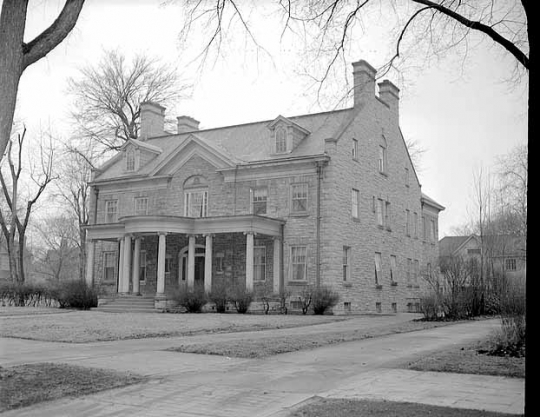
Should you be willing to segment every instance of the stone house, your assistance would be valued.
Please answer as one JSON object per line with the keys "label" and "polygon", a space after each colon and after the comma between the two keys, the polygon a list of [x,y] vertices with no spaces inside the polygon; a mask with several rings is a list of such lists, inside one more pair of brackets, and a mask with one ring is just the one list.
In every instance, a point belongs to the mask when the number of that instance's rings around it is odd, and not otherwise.
{"label": "stone house", "polygon": [[199,129],[199,121],[187,116],[178,117],[177,133],[164,132],[164,107],[148,102],[141,105],[140,139],[126,141],[119,153],[96,171],[92,183],[92,217],[88,232],[87,281],[113,293],[155,295],[156,307],[161,307],[171,291],[183,286],[203,286],[208,292],[217,284],[241,285],[259,295],[284,292],[290,293],[289,308],[296,308],[299,293],[307,286],[327,285],[338,292],[341,298],[333,313],[413,311],[426,287],[421,275],[438,259],[438,213],[445,208],[423,194],[399,126],[399,89],[388,80],[380,81],[376,95],[375,69],[363,60],[353,63],[354,106],[346,109],[291,117],[279,116],[272,120],[211,129]]}

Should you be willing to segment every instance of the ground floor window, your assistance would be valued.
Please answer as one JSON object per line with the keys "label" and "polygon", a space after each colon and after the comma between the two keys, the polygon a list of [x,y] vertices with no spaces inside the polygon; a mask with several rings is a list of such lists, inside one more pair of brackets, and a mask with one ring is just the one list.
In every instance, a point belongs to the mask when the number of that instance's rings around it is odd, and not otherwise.
{"label": "ground floor window", "polygon": [[505,260],[505,270],[510,271],[516,271],[517,267],[515,258],[509,258]]}
{"label": "ground floor window", "polygon": [[291,246],[291,280],[300,281],[306,280],[306,273],[307,251],[307,246]]}
{"label": "ground floor window", "polygon": [[266,278],[266,246],[255,246],[254,249],[254,261],[253,259],[254,276],[253,277],[254,281],[264,281]]}
{"label": "ground floor window", "polygon": [[108,251],[103,253],[103,280],[107,282],[111,282],[115,281],[116,277],[116,269],[117,263],[116,258],[117,260],[116,252],[112,251]]}
{"label": "ground floor window", "polygon": [[142,284],[146,282],[147,272],[147,255],[146,251],[142,250],[140,253],[139,268],[139,280]]}

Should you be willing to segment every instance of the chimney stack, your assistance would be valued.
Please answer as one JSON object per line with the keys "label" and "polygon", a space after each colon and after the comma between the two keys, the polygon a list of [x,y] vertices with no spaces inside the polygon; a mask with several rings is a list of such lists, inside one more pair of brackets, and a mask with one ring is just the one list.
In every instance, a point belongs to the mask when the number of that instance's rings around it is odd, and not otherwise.
{"label": "chimney stack", "polygon": [[375,96],[375,83],[376,69],[364,60],[362,60],[353,63],[354,99],[354,107],[357,107],[360,103],[364,103],[368,100]]}
{"label": "chimney stack", "polygon": [[395,114],[395,120],[399,121],[399,90],[393,83],[388,80],[384,80],[378,84],[379,88],[379,98],[385,103],[389,106],[391,112]]}
{"label": "chimney stack", "polygon": [[164,135],[164,119],[165,107],[153,102],[148,101],[140,103],[140,134],[139,136],[140,140],[144,141],[150,138]]}
{"label": "chimney stack", "polygon": [[199,131],[199,121],[191,117],[187,116],[178,116],[177,119],[177,130],[178,134],[183,133],[195,131]]}

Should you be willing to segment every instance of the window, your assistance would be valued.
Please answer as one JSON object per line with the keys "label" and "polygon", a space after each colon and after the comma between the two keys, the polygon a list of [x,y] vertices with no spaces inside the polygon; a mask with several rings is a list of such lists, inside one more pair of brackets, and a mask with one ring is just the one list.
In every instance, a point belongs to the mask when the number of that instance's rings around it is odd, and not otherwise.
{"label": "window", "polygon": [[139,272],[139,278],[140,282],[144,283],[146,282],[147,270],[147,260],[146,251],[142,250],[140,251]]}
{"label": "window", "polygon": [[291,194],[292,202],[291,206],[292,208],[292,212],[297,213],[307,212],[308,190],[308,183],[302,183],[300,184],[292,184],[292,190]]}
{"label": "window", "polygon": [[396,304],[395,302],[391,304],[392,311],[393,313],[397,313],[397,302]]}
{"label": "window", "polygon": [[222,253],[217,253],[215,258],[216,260],[216,272],[219,273],[223,273],[224,271],[224,254]]}
{"label": "window", "polygon": [[136,198],[135,199],[135,212],[136,214],[145,215],[147,214],[148,206],[148,198],[144,197],[138,197]]}
{"label": "window", "polygon": [[307,246],[292,246],[291,249],[291,280],[297,281],[301,281],[306,280],[306,272],[307,250]]}
{"label": "window", "polygon": [[505,270],[510,271],[516,271],[517,269],[517,263],[515,258],[507,258],[509,259],[505,259]]}
{"label": "window", "polygon": [[376,285],[380,285],[382,281],[382,257],[381,253],[376,252],[375,255],[375,283]]}
{"label": "window", "polygon": [[377,313],[381,313],[382,311],[382,303],[380,302],[376,302],[376,309]]}
{"label": "window", "polygon": [[413,224],[414,237],[417,238],[418,238],[418,214],[415,212],[414,211]]}
{"label": "window", "polygon": [[275,129],[275,132],[276,153],[283,153],[287,151],[287,134],[285,127],[281,126],[280,126]]}
{"label": "window", "polygon": [[395,255],[391,255],[390,258],[390,279],[392,283],[396,283],[397,281],[397,259]]}
{"label": "window", "polygon": [[166,254],[165,263],[165,274],[170,274],[172,267],[173,258],[171,254]]}
{"label": "window", "polygon": [[113,223],[117,222],[118,216],[118,200],[108,200],[105,202],[106,222],[107,223]]}
{"label": "window", "polygon": [[410,184],[409,169],[407,168],[405,168],[405,184],[407,188],[408,186],[409,188]]}
{"label": "window", "polygon": [[207,217],[208,205],[208,190],[191,190],[185,192],[185,198],[184,215],[187,217],[193,217],[198,218],[203,217]]}
{"label": "window", "polygon": [[130,148],[126,150],[126,171],[135,171],[136,159],[135,150],[132,148]]}
{"label": "window", "polygon": [[384,173],[386,173],[386,161],[387,157],[386,152],[386,147],[379,145],[378,165],[379,171],[379,172]]}
{"label": "window", "polygon": [[115,281],[116,277],[116,252],[110,251],[112,252],[104,252],[103,265],[103,281],[110,282]]}
{"label": "window", "polygon": [[385,204],[385,213],[384,220],[385,224],[384,224],[387,228],[387,230],[390,230],[390,202],[386,201]]}
{"label": "window", "polygon": [[267,188],[257,188],[251,190],[251,213],[256,215],[263,214],[267,213]]}
{"label": "window", "polygon": [[432,273],[432,268],[431,263],[428,262],[426,266],[426,273],[427,277],[431,277]]}
{"label": "window", "polygon": [[382,227],[383,225],[384,227],[384,214],[383,216],[384,208],[384,201],[381,199],[377,199],[376,211],[377,217],[377,225]]}
{"label": "window", "polygon": [[408,286],[409,285],[411,284],[411,273],[412,263],[412,259],[408,258],[407,261],[406,278]]}
{"label": "window", "polygon": [[435,222],[434,220],[430,220],[429,223],[429,239],[432,243],[433,242],[436,240],[435,227]]}
{"label": "window", "polygon": [[342,259],[343,267],[343,281],[349,281],[350,279],[350,263],[351,261],[350,256],[351,252],[351,248],[347,246],[343,246],[343,261]]}
{"label": "window", "polygon": [[414,283],[417,284],[418,282],[418,278],[420,271],[419,265],[419,261],[418,260],[414,260]]}
{"label": "window", "polygon": [[253,263],[254,273],[254,281],[264,281],[266,278],[266,246],[254,246],[254,253],[253,257],[254,257]]}
{"label": "window", "polygon": [[470,255],[476,254],[480,254],[481,252],[480,248],[470,248],[472,249],[467,249],[467,254]]}
{"label": "window", "polygon": [[352,158],[355,160],[359,159],[358,158],[358,140],[357,140],[353,138],[352,141]]}
{"label": "window", "polygon": [[355,218],[359,218],[359,190],[353,189],[352,188],[351,199],[351,209],[352,217]]}
{"label": "window", "polygon": [[411,221],[410,210],[406,209],[406,236],[410,236],[410,229],[411,229],[410,225]]}
{"label": "window", "polygon": [[347,312],[351,312],[351,302],[344,302],[344,311]]}

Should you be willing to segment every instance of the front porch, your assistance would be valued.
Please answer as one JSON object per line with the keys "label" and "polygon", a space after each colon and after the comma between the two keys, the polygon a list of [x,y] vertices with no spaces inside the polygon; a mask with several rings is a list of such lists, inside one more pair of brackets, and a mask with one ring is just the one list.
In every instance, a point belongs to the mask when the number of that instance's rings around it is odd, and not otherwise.
{"label": "front porch", "polygon": [[[170,293],[181,288],[193,289],[197,286],[202,286],[207,293],[216,285],[244,285],[247,291],[278,293],[283,289],[283,262],[282,231],[283,221],[254,215],[243,215],[208,218],[191,218],[168,216],[132,216],[120,218],[119,223],[88,226],[87,232],[87,283],[92,286],[96,284],[107,285],[110,290],[119,294],[154,295],[157,305],[162,304]],[[116,252],[114,263],[106,256]],[[113,250],[105,251],[106,246]]]}

